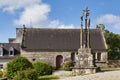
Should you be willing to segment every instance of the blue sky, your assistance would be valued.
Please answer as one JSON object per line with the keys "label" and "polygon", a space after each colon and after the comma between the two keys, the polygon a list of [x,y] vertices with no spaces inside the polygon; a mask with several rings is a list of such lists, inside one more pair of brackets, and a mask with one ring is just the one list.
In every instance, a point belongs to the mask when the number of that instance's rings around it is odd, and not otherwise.
{"label": "blue sky", "polygon": [[86,6],[88,6],[90,10],[91,26],[93,28],[97,27],[96,26],[96,24],[104,24],[106,28],[112,32],[119,34],[120,34],[120,11],[119,6],[120,0],[0,0],[0,42],[7,42],[8,40],[8,38],[15,38],[16,36],[16,28],[23,27],[22,25],[25,24],[27,28],[28,27],[32,27],[49,28],[79,28],[80,22],[80,17],[82,14]]}

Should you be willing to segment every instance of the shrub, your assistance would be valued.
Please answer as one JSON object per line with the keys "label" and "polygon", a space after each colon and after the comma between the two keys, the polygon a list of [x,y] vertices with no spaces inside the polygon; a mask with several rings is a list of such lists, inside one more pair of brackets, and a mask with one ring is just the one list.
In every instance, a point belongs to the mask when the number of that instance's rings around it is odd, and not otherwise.
{"label": "shrub", "polygon": [[18,71],[15,77],[15,80],[21,80],[26,78],[25,75],[24,71]]}
{"label": "shrub", "polygon": [[36,70],[32,69],[33,70],[27,70],[25,71],[25,75],[28,80],[38,80],[38,76]]}
{"label": "shrub", "polygon": [[53,74],[52,73],[52,69],[47,63],[43,62],[34,62],[33,65],[34,69],[38,72],[36,73],[40,76]]}
{"label": "shrub", "polygon": [[24,57],[17,57],[14,59],[9,62],[8,62],[6,70],[6,77],[9,78],[13,78],[17,73],[17,71],[20,71],[25,70],[29,68],[33,68],[32,63],[29,61]]}
{"label": "shrub", "polygon": [[54,71],[56,70],[56,66],[51,66],[53,72]]}
{"label": "shrub", "polygon": [[2,77],[3,76],[3,72],[1,70],[0,72],[0,77]]}
{"label": "shrub", "polygon": [[16,76],[15,79],[16,80],[38,80],[38,77],[37,72],[33,69],[27,69],[29,70],[19,71],[18,71]]}
{"label": "shrub", "polygon": [[70,61],[65,61],[62,65],[62,69],[66,71],[71,71],[72,69],[71,70],[72,62]]}

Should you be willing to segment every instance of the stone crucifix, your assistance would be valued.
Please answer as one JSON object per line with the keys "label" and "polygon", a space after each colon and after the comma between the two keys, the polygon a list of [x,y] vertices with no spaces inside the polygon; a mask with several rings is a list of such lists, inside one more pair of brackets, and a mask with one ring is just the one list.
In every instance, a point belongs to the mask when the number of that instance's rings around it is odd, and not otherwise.
{"label": "stone crucifix", "polygon": [[89,13],[90,15],[89,10],[87,6],[85,10],[83,10],[83,16],[85,19],[85,28],[84,33],[85,33],[84,37],[85,41],[84,42],[85,48],[90,48],[90,19],[88,19]]}

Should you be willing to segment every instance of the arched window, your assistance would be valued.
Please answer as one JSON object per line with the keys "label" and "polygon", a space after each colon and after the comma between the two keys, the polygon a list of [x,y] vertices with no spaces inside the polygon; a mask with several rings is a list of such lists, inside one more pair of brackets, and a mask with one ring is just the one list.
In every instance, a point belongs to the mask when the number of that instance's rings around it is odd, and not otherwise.
{"label": "arched window", "polygon": [[12,47],[10,47],[9,52],[9,56],[14,56],[14,48]]}
{"label": "arched window", "polygon": [[3,56],[3,48],[1,44],[0,49],[0,56]]}

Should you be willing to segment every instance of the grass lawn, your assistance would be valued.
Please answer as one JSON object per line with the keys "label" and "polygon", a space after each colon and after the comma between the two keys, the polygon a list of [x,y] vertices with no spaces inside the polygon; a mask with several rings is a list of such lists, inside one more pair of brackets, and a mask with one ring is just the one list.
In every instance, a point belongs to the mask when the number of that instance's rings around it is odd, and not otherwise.
{"label": "grass lawn", "polygon": [[60,78],[58,76],[48,75],[44,76],[40,76],[39,79],[40,80],[58,80]]}
{"label": "grass lawn", "polygon": [[107,67],[103,67],[99,69],[101,69],[101,71],[109,71],[120,70],[120,68],[115,68]]}

